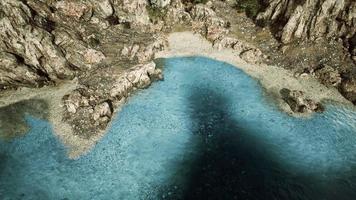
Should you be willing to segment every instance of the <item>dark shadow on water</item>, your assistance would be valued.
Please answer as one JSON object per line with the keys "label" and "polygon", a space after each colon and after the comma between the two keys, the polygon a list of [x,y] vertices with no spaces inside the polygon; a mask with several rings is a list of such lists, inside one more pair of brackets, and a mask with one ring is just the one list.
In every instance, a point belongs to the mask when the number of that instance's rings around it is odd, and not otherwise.
{"label": "dark shadow on water", "polygon": [[25,115],[28,114],[35,117],[42,119],[48,119],[48,108],[49,106],[46,101],[39,99],[29,99],[31,100],[26,100],[14,103],[4,107],[0,107],[0,140],[10,140],[23,135],[29,131],[29,127],[25,119]]}
{"label": "dark shadow on water", "polygon": [[268,146],[259,139],[253,136],[252,130],[247,130],[240,127],[241,123],[229,115],[229,108],[227,98],[208,88],[204,89],[199,88],[191,92],[189,99],[191,110],[191,118],[193,125],[192,133],[198,138],[194,142],[197,150],[197,154],[193,160],[178,167],[176,174],[185,171],[188,167],[189,172],[183,181],[176,177],[172,177],[169,183],[159,189],[160,193],[158,198],[165,199],[190,199],[194,200],[205,199],[217,199],[221,200],[242,199],[279,199],[283,200],[288,199],[353,199],[349,195],[355,192],[339,190],[343,193],[334,192],[336,190],[324,191],[329,187],[310,176],[296,175],[286,169],[269,153]]}

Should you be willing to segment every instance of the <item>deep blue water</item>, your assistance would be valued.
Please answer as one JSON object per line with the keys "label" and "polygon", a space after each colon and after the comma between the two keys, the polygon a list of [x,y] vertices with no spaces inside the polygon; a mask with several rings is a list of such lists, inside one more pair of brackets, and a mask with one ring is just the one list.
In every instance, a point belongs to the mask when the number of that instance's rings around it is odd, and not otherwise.
{"label": "deep blue water", "polygon": [[23,137],[8,141],[0,141],[0,200],[25,199],[33,199],[37,200],[56,199],[84,200],[89,199],[271,199],[356,199],[356,110],[328,104],[325,112],[306,119],[291,117],[281,111],[263,95],[263,91],[257,81],[229,64],[201,57],[191,58],[173,58],[165,60],[165,80],[157,83],[133,96],[114,121],[109,131],[90,153],[76,160],[71,160],[66,157],[66,150],[53,134],[49,123],[27,116],[27,121],[32,127],[30,132]]}

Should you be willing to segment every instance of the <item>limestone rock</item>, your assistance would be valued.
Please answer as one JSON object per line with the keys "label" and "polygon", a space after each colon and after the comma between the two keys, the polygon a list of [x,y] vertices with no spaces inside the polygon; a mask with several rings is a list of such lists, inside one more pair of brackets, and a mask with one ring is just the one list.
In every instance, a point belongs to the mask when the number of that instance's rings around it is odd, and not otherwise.
{"label": "limestone rock", "polygon": [[[155,80],[162,78],[162,71],[156,68],[155,62],[150,62],[145,64],[140,64],[123,73],[117,74],[110,74],[110,77],[106,77],[105,73],[103,74],[99,74],[100,80],[97,80],[95,76],[92,85],[88,83],[88,86],[82,86],[79,88],[74,90],[63,98],[63,103],[66,109],[64,120],[72,125],[73,129],[79,136],[88,138],[104,130],[111,119],[113,113],[127,98],[134,90],[148,87]],[[112,69],[107,72],[113,73]],[[101,84],[103,82],[106,84]]]}
{"label": "limestone rock", "polygon": [[151,5],[154,7],[163,8],[170,4],[171,0],[150,0]]}
{"label": "limestone rock", "polygon": [[149,22],[149,18],[148,13],[146,8],[148,5],[148,1],[144,0],[125,0],[117,1],[117,0],[112,2],[115,13],[120,13],[120,16],[116,16],[119,17],[121,21],[125,21],[133,24],[137,23],[142,24],[148,24]]}
{"label": "limestone rock", "polygon": [[345,80],[342,82],[340,90],[343,95],[354,104],[356,104],[356,78],[355,77]]}
{"label": "limestone rock", "polygon": [[296,39],[341,38],[348,44],[350,38],[354,36],[356,32],[356,1],[348,0],[309,0],[305,1],[289,0],[265,0],[264,4],[268,7],[256,17],[256,21],[260,24],[270,24],[274,30],[278,30],[277,35],[283,43],[288,43]]}
{"label": "limestone rock", "polygon": [[263,54],[262,53],[259,49],[249,49],[240,53],[240,57],[244,60],[249,63],[255,63],[253,64],[259,63],[261,59]]}
{"label": "limestone rock", "polygon": [[309,99],[305,97],[303,91],[291,90],[284,88],[282,89],[281,89],[280,93],[283,99],[290,107],[293,112],[298,113],[304,113],[321,112],[324,110],[323,106],[319,103],[311,99]]}
{"label": "limestone rock", "polygon": [[169,24],[190,24],[192,20],[191,17],[191,15],[185,10],[185,6],[183,4],[180,0],[172,0],[170,6],[166,7],[167,10],[166,15],[164,20]]}
{"label": "limestone rock", "polygon": [[0,52],[0,89],[4,89],[8,87],[16,87],[25,85],[37,87],[42,85],[43,83],[47,81],[44,77],[42,77],[34,71],[30,69],[24,64],[18,61],[18,59],[15,55],[8,53],[4,52]]}
{"label": "limestone rock", "polygon": [[[94,108],[93,119],[96,120],[97,120],[102,117],[106,117],[110,118],[112,115],[111,107],[108,102],[104,102],[98,105]],[[108,120],[103,120],[106,121]]]}
{"label": "limestone rock", "polygon": [[89,5],[88,4],[77,1],[72,1],[62,0],[57,2],[56,1],[55,8],[63,15],[69,17],[76,20],[84,19],[88,20],[90,18],[92,11],[92,7]]}
{"label": "limestone rock", "polygon": [[341,77],[337,69],[335,69],[328,65],[323,65],[321,69],[316,70],[315,73],[316,76],[320,82],[327,86],[333,86],[337,87],[341,82]]}
{"label": "limestone rock", "polygon": [[87,49],[85,53],[84,54],[84,59],[86,63],[90,64],[94,64],[99,63],[103,60],[105,59],[105,57],[103,53],[99,51],[92,49]]}
{"label": "limestone rock", "polygon": [[111,2],[108,0],[103,0],[99,1],[95,0],[92,0],[92,2],[94,9],[94,14],[102,18],[107,18],[113,15],[114,13],[114,8],[112,6]]}
{"label": "limestone rock", "polygon": [[70,62],[72,66],[73,66],[84,71],[90,69],[95,68],[101,61],[105,59],[105,55],[101,52],[92,48],[88,47],[88,44],[83,41],[76,36],[78,34],[75,31],[63,28],[59,28],[53,31],[53,33],[55,36],[54,43],[59,47],[65,52],[66,52],[65,56],[66,60]]}
{"label": "limestone rock", "polygon": [[[21,73],[16,76],[23,76],[24,78],[29,75],[37,77],[39,76],[48,81],[72,77],[73,73],[68,66],[68,64],[62,52],[53,43],[53,36],[45,30],[35,26],[31,25],[31,23],[34,17],[29,7],[20,1],[6,0],[0,1],[0,13],[2,13],[2,17],[0,19],[0,43],[0,47],[1,51],[8,52],[15,56],[17,60],[21,63],[17,72]],[[13,75],[6,73],[12,73],[13,69],[8,69],[9,72],[5,72],[4,76],[12,77]],[[22,85],[27,85],[24,81]],[[10,83],[6,83],[5,85],[10,85]]]}
{"label": "limestone rock", "polygon": [[220,18],[216,16],[216,14],[212,9],[207,6],[203,4],[198,4],[194,6],[190,12],[191,17],[194,21],[193,28],[198,29],[198,31],[210,41],[214,41],[225,36],[229,31],[228,31],[226,22]]}

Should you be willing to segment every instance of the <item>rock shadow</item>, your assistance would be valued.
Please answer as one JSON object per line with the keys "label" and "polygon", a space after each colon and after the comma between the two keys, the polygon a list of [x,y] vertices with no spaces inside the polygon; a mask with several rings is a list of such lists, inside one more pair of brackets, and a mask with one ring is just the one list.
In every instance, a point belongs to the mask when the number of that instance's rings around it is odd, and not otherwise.
{"label": "rock shadow", "polygon": [[[195,141],[196,150],[199,151],[192,161],[177,167],[175,174],[178,174],[189,168],[189,172],[182,182],[179,178],[173,177],[167,185],[160,187],[159,199],[191,199],[197,200],[202,199],[207,200],[258,199],[262,200],[269,199],[332,199],[339,195],[329,195],[328,192],[323,192],[325,188],[314,177],[297,175],[285,168],[273,155],[269,150],[270,147],[253,134],[253,127],[250,129],[243,128],[241,122],[235,120],[229,111],[229,100],[218,92],[208,88],[197,88],[192,90],[189,99],[191,112],[190,117],[192,121],[192,133],[199,139]],[[178,189],[174,189],[179,185]]]}
{"label": "rock shadow", "polygon": [[46,101],[38,99],[32,99],[30,100],[26,100],[9,105],[4,107],[0,107],[0,139],[10,140],[16,137],[24,135],[29,129],[29,127],[25,119],[25,114],[29,114],[35,117],[43,119],[48,119],[48,105]]}

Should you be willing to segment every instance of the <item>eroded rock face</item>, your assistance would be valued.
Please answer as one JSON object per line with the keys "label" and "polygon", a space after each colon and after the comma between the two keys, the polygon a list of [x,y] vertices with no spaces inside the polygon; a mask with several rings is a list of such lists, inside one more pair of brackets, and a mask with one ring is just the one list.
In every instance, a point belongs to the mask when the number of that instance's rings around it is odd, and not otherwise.
{"label": "eroded rock face", "polygon": [[340,91],[344,96],[356,105],[356,77],[354,77],[349,79],[348,79],[342,82]]}
{"label": "eroded rock face", "polygon": [[154,7],[163,8],[170,4],[171,0],[150,0],[151,5]]}
{"label": "eroded rock face", "polygon": [[319,103],[311,99],[305,97],[303,91],[291,90],[285,88],[280,91],[280,93],[283,99],[290,107],[293,112],[298,113],[304,113],[321,112],[324,110],[323,106]]}
{"label": "eroded rock face", "polygon": [[[1,75],[1,86],[11,86],[14,82],[19,81],[18,85],[42,85],[38,82],[43,82],[72,77],[73,73],[68,66],[68,64],[63,54],[57,46],[53,44],[53,36],[45,30],[33,25],[34,17],[30,8],[20,1],[6,0],[0,2],[0,12],[2,16],[0,20],[0,47],[1,51],[6,52],[1,55],[2,62],[7,64],[0,66],[0,68],[3,72]],[[16,70],[13,64],[15,59],[19,64]]]}
{"label": "eroded rock face", "polygon": [[266,3],[268,6],[264,12],[260,13],[257,17],[257,21],[260,23],[266,23],[279,24],[281,41],[287,43],[295,39],[306,38],[315,39],[323,37],[334,38],[343,38],[347,39],[353,37],[356,32],[356,2],[351,0],[309,0],[303,1],[291,0],[293,1],[285,0],[267,0]]}
{"label": "eroded rock face", "polygon": [[199,29],[199,32],[209,40],[214,41],[224,36],[229,32],[227,28],[227,23],[223,20],[220,18],[218,18],[213,10],[207,6],[203,4],[198,4],[194,6],[190,12],[191,17],[194,21],[193,22],[196,29]]}
{"label": "eroded rock face", "polygon": [[[307,40],[314,42],[327,42],[331,44],[338,42],[340,46],[344,46],[345,49],[339,48],[337,52],[344,51],[345,58],[339,58],[346,61],[341,65],[351,65],[343,69],[348,68],[344,74],[353,74],[352,69],[352,59],[356,64],[356,1],[350,0],[264,0],[263,3],[266,7],[263,11],[258,14],[255,21],[260,25],[269,25],[274,35],[285,45],[296,44],[296,41]],[[322,68],[316,70],[314,74],[321,82],[327,86],[334,86],[338,88],[347,99],[354,102],[352,93],[350,87],[354,87],[352,80],[350,83],[350,78],[345,78],[335,69],[340,67],[340,65],[332,66],[322,66]],[[351,63],[347,61],[349,56]],[[321,57],[318,61],[322,61]],[[350,88],[345,90],[345,87]]]}

